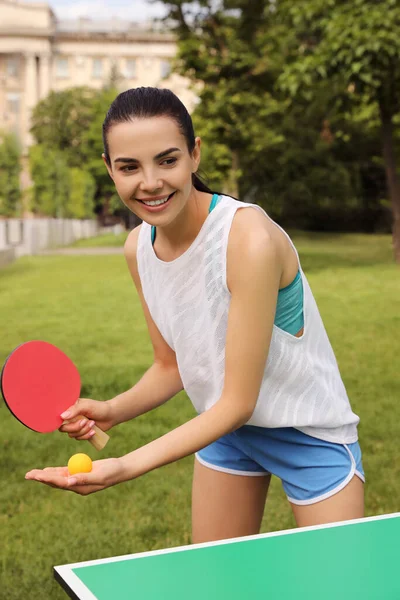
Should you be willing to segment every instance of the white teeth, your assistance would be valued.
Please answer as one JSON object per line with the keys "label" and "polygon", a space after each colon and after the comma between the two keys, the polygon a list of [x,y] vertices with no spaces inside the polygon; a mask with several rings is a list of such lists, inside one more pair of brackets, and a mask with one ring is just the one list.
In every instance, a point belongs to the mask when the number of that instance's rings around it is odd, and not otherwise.
{"label": "white teeth", "polygon": [[163,199],[158,200],[154,201],[146,201],[142,200],[143,203],[148,206],[157,206],[163,204],[167,202],[170,196],[168,196]]}

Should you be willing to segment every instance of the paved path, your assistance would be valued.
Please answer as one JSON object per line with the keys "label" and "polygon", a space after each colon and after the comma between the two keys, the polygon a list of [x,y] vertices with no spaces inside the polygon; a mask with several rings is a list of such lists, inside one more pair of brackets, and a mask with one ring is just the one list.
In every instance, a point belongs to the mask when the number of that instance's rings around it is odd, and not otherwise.
{"label": "paved path", "polygon": [[94,247],[92,248],[62,248],[45,250],[39,253],[42,255],[102,255],[119,254],[123,254],[123,247]]}

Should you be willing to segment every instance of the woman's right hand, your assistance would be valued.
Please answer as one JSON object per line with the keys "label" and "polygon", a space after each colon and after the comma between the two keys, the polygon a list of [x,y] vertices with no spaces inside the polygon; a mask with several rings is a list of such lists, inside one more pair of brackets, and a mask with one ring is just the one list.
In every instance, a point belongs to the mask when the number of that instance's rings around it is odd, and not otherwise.
{"label": "woman's right hand", "polygon": [[59,429],[59,431],[68,433],[69,437],[79,440],[89,440],[94,434],[93,424],[97,425],[102,431],[107,431],[115,424],[112,417],[112,409],[109,401],[100,401],[84,398],[79,398],[76,403],[65,411],[61,416],[64,420],[63,424]]}

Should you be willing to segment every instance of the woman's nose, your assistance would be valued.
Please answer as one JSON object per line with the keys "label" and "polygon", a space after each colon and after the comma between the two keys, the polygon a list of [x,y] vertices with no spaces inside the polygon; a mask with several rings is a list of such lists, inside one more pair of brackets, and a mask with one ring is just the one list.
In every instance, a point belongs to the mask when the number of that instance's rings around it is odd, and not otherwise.
{"label": "woman's nose", "polygon": [[142,180],[140,184],[140,189],[143,191],[154,192],[162,187],[162,183],[155,173],[150,171],[151,172],[144,173]]}

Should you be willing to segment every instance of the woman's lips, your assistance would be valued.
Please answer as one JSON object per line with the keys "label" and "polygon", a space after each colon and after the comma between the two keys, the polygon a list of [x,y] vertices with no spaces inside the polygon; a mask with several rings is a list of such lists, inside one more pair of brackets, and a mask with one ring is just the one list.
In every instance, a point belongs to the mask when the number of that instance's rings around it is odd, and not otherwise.
{"label": "woman's lips", "polygon": [[175,192],[173,192],[173,193],[169,195],[168,200],[162,204],[158,205],[152,206],[146,204],[141,200],[137,199],[147,211],[152,212],[160,212],[168,207],[173,196],[174,196]]}

